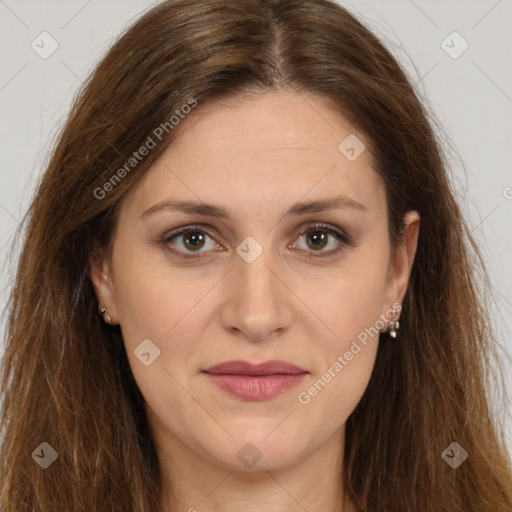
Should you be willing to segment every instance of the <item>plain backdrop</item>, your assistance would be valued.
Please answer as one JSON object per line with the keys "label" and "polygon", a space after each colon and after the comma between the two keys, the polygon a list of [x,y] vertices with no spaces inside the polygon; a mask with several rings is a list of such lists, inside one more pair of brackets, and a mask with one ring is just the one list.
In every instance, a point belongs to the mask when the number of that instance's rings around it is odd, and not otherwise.
{"label": "plain backdrop", "polygon": [[[512,353],[512,270],[511,266],[512,166],[512,0],[353,0],[343,3],[380,36],[406,69],[444,131],[443,136],[451,142],[449,152],[451,174],[462,207],[487,263],[495,301],[489,321],[495,324],[509,389],[512,389],[512,366],[505,356]],[[0,184],[0,259],[4,264],[14,231],[27,208],[36,183],[47,161],[49,144],[64,121],[71,101],[78,88],[115,38],[141,13],[157,2],[140,0],[0,0],[0,37],[2,56],[0,71],[1,147]],[[512,453],[512,392],[494,404],[495,412],[506,425],[508,445]],[[0,279],[0,308],[5,307],[14,270],[3,264]]]}

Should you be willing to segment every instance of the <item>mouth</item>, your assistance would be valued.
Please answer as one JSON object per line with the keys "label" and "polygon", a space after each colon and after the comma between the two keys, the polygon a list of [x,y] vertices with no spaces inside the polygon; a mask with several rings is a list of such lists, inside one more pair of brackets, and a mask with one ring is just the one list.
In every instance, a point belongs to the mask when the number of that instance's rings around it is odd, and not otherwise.
{"label": "mouth", "polygon": [[206,369],[202,372],[219,388],[238,398],[245,400],[258,401],[271,399],[297,386],[309,372],[295,365],[281,361],[269,361],[257,364],[246,361],[238,360],[219,364]]}

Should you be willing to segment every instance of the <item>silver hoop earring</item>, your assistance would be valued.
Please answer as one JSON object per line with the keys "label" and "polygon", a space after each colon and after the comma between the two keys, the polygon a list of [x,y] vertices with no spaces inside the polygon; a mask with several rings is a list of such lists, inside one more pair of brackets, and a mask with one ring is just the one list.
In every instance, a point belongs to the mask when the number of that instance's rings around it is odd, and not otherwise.
{"label": "silver hoop earring", "polygon": [[105,315],[107,318],[106,323],[107,321],[110,325],[114,325],[113,324],[111,317],[109,316],[107,308],[106,309],[105,307],[100,310],[100,313],[104,320],[105,320]]}
{"label": "silver hoop earring", "polygon": [[390,337],[396,339],[398,334],[399,327],[400,327],[399,323],[399,319],[390,322],[389,327],[389,333]]}

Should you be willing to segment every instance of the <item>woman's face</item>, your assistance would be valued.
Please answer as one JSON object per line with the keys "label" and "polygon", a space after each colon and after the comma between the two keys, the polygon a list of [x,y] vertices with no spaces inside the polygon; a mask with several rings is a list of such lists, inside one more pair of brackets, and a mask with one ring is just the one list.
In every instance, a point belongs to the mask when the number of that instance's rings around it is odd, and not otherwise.
{"label": "woman's face", "polygon": [[[392,318],[392,308],[402,302],[415,249],[418,225],[416,212],[408,212],[405,244],[391,257],[384,183],[374,170],[365,137],[345,119],[333,112],[321,97],[285,90],[231,103],[200,104],[183,122],[183,130],[122,202],[111,254],[96,262],[91,275],[101,307],[105,306],[114,323],[120,324],[132,372],[146,403],[148,417],[158,448],[168,455],[190,454],[212,464],[241,469],[272,469],[296,463],[326,445],[341,448],[345,423],[364,393],[374,365],[380,329],[385,330]],[[213,366],[232,361],[247,362],[209,371]],[[284,364],[254,367],[273,360]]]}

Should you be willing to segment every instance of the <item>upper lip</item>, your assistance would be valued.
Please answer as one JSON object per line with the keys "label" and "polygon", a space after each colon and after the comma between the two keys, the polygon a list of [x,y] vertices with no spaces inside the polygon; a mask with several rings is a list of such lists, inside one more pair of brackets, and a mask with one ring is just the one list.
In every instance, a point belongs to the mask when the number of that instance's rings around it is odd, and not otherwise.
{"label": "upper lip", "polygon": [[210,374],[225,374],[238,375],[261,376],[279,374],[297,374],[308,373],[307,371],[295,365],[279,360],[271,360],[260,363],[252,363],[248,361],[240,360],[232,360],[215,365],[204,370],[203,371]]}

